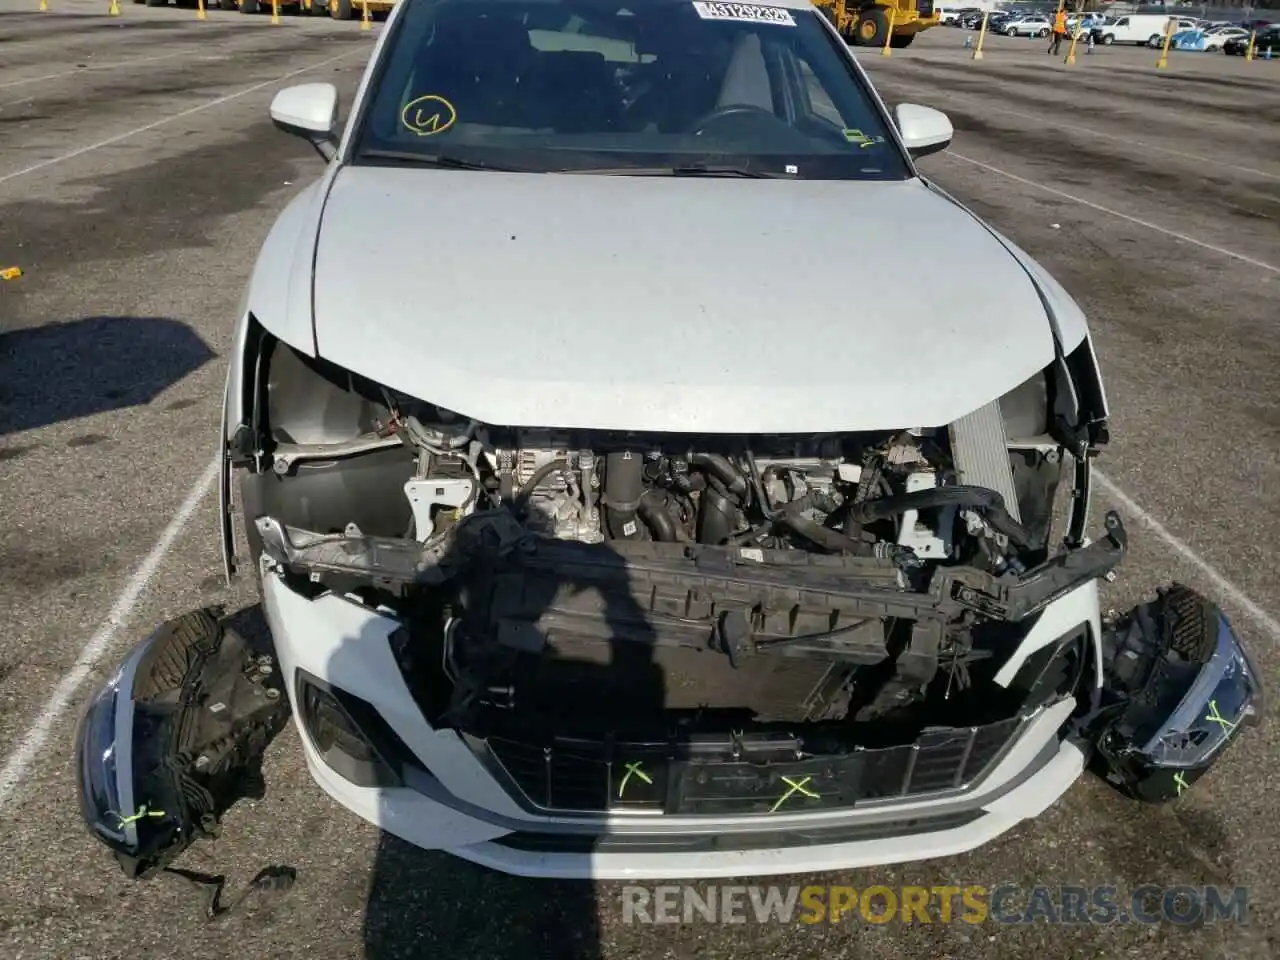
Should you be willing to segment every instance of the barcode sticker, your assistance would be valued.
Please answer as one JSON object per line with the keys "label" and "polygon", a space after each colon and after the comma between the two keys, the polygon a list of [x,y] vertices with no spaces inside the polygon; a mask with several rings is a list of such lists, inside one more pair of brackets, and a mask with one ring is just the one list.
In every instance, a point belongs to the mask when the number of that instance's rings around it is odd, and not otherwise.
{"label": "barcode sticker", "polygon": [[700,18],[710,20],[769,23],[778,25],[795,26],[795,21],[790,11],[784,8],[760,5],[751,3],[721,2],[714,0],[694,0],[693,5]]}

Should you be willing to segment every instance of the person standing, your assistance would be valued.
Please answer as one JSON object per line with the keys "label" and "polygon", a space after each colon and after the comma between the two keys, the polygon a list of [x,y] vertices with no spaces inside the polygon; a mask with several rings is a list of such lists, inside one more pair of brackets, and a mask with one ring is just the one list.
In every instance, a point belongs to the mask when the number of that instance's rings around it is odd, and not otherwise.
{"label": "person standing", "polygon": [[1064,9],[1060,7],[1055,15],[1053,27],[1052,41],[1047,53],[1056,55],[1059,51],[1061,43],[1067,31],[1066,20],[1066,15]]}

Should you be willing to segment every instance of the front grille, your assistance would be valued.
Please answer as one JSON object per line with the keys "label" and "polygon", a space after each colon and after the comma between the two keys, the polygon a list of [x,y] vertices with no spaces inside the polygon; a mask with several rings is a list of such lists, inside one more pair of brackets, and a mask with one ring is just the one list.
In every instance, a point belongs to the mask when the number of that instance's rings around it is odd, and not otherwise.
{"label": "front grille", "polygon": [[1027,720],[1023,716],[979,726],[926,730],[914,743],[883,748],[856,748],[845,754],[813,757],[798,754],[792,738],[710,737],[691,743],[668,744],[562,740],[543,745],[496,737],[471,741],[472,747],[524,807],[540,811],[593,812],[632,810],[656,813],[721,815],[796,812],[845,808],[869,801],[934,794],[967,788],[979,780]]}

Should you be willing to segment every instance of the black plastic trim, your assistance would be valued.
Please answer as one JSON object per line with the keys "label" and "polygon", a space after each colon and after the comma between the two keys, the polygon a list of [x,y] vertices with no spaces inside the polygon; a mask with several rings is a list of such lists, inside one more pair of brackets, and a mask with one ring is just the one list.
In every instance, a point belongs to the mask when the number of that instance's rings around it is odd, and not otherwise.
{"label": "black plastic trim", "polygon": [[609,834],[595,835],[516,832],[496,839],[491,843],[510,849],[528,852],[560,854],[621,853],[707,854],[721,852],[804,847],[887,839],[953,830],[975,822],[986,814],[981,808],[874,823],[740,833],[692,834]]}

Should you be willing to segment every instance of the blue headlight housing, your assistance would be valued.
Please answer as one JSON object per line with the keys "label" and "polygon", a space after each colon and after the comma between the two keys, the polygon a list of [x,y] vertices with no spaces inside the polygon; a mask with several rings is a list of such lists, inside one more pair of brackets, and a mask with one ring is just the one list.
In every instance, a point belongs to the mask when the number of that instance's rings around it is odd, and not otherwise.
{"label": "blue headlight housing", "polygon": [[1139,799],[1159,801],[1179,796],[1212,766],[1244,728],[1258,723],[1264,710],[1261,677],[1234,629],[1216,604],[1177,584],[1160,592],[1156,600],[1138,607],[1104,636],[1104,710],[1095,734],[1098,750],[1107,768],[1107,779]]}
{"label": "blue headlight housing", "polygon": [[147,866],[170,848],[184,846],[183,805],[158,751],[163,750],[164,739],[156,739],[168,726],[164,712],[148,702],[134,700],[139,672],[153,661],[164,636],[158,630],[132,649],[113,676],[93,695],[82,715],[77,732],[75,765],[82,818],[93,834],[116,854],[125,870],[133,876],[147,872]]}
{"label": "blue headlight housing", "polygon": [[1199,669],[1191,686],[1174,711],[1151,738],[1138,752],[1155,766],[1185,769],[1200,766],[1213,759],[1227,744],[1240,727],[1255,724],[1261,715],[1262,689],[1258,675],[1243,646],[1225,616],[1219,613],[1216,620],[1217,636],[1215,648],[1208,662]]}
{"label": "blue headlight housing", "polygon": [[287,705],[268,657],[255,655],[240,636],[225,629],[215,610],[198,610],[165,623],[131,650],[112,677],[94,693],[81,716],[76,735],[75,767],[81,815],[93,835],[113,851],[127,875],[142,878],[164,867],[194,840],[215,835],[218,818],[236,799],[261,789],[255,774],[263,750],[288,717]]}

